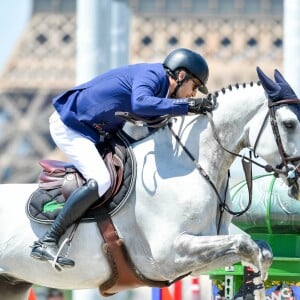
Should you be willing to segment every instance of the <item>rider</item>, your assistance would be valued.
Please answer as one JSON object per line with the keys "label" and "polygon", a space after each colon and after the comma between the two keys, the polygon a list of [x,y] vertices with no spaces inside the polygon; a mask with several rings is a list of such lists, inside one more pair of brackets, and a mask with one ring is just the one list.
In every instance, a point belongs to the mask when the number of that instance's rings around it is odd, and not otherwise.
{"label": "rider", "polygon": [[[125,111],[144,118],[148,118],[166,115],[185,115],[189,113],[202,114],[212,110],[214,106],[210,97],[195,98],[197,89],[204,94],[208,93],[206,86],[209,74],[208,65],[201,55],[191,50],[183,48],[178,48],[171,52],[165,59],[163,63],[143,63],[126,66],[111,70],[96,77],[90,81],[73,88],[56,97],[53,102],[55,111],[49,119],[51,135],[57,146],[62,150],[77,169],[87,180],[86,184],[80,187],[72,193],[49,230],[37,241],[32,246],[31,256],[42,261],[52,261],[56,258],[58,251],[58,241],[68,227],[83,215],[86,210],[102,196],[109,189],[111,182],[109,173],[95,146],[99,141],[100,136],[103,132],[116,131],[122,128],[124,121],[114,115],[116,111]],[[68,258],[59,256],[57,262],[62,266],[71,267],[75,265],[74,261]]]}

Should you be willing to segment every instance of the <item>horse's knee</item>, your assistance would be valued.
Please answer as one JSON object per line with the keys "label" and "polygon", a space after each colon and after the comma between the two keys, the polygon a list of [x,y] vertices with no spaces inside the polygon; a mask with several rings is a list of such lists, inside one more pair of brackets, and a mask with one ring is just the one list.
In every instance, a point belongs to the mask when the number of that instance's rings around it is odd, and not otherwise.
{"label": "horse's knee", "polygon": [[267,277],[267,272],[272,262],[273,256],[271,247],[264,241],[256,241],[252,240],[249,236],[241,234],[236,237],[237,246],[239,254],[244,265],[250,265],[255,272],[261,271],[261,275],[264,281]]}
{"label": "horse's knee", "polygon": [[236,241],[239,254],[245,257],[253,257],[253,255],[259,256],[259,248],[257,244],[248,236],[243,234],[239,234],[234,237],[236,237]]}
{"label": "horse's knee", "polygon": [[253,242],[249,236],[248,235],[240,234],[236,234],[238,235],[234,235],[236,243],[236,245],[240,251],[244,252],[245,251],[250,250],[248,249],[252,247]]}

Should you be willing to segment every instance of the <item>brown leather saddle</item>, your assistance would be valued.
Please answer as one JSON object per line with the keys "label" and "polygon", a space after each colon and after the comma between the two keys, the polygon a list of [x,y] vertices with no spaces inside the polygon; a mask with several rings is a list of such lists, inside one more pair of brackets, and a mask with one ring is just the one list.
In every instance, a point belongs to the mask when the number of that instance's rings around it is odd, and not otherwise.
{"label": "brown leather saddle", "polygon": [[[85,180],[78,170],[72,165],[66,162],[44,159],[39,162],[42,168],[42,170],[39,176],[39,189],[50,190],[56,188],[60,188],[64,199],[67,200],[71,193],[86,182]],[[122,184],[125,165],[125,150],[122,146],[114,144],[110,151],[106,149],[102,156],[111,178],[111,185],[109,189],[99,200],[96,205],[96,207],[102,205],[117,194]]]}
{"label": "brown leather saddle", "polygon": [[[70,194],[81,185],[85,184],[85,180],[78,170],[70,163],[54,160],[41,160],[40,163],[42,170],[39,176],[39,186],[37,190],[32,193],[27,203],[26,210],[28,216],[32,221],[40,223],[48,224],[53,222],[66,202]],[[135,184],[136,174],[136,167],[135,158],[128,140],[121,133],[109,141],[109,145],[103,145],[97,146],[100,150],[110,174],[112,184],[108,191],[89,209],[86,212],[80,220],[80,222],[95,222],[95,212],[105,206],[106,211],[111,215],[115,213],[125,204],[130,195]]]}
{"label": "brown leather saddle", "polygon": [[[27,214],[30,219],[36,222],[49,224],[54,220],[72,192],[87,181],[82,176],[75,168],[72,164],[66,162],[54,160],[45,160],[40,161],[42,170],[39,176],[39,186],[37,190],[33,192],[27,204]],[[94,215],[94,211],[99,208],[104,207],[110,214],[114,214],[127,200],[135,184],[136,173],[135,158],[129,143],[125,135],[118,133],[105,142],[97,146],[99,153],[103,158],[111,177],[112,184],[107,192],[88,210],[80,221],[95,221]]]}

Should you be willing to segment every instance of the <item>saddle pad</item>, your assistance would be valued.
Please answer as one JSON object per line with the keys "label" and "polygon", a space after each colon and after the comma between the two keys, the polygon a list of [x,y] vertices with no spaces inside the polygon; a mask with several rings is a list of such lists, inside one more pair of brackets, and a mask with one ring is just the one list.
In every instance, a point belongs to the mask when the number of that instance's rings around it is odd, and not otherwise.
{"label": "saddle pad", "polygon": [[34,192],[33,192],[28,201],[27,206],[27,215],[33,220],[39,222],[44,223],[50,222],[55,219],[61,209],[63,208],[65,200],[61,192],[61,188],[56,188],[58,189],[53,189],[48,191],[40,189],[38,189]]}
{"label": "saddle pad", "polygon": [[[33,221],[40,223],[48,224],[53,222],[63,207],[65,201],[60,188],[56,188],[50,190],[38,189],[32,193],[27,202],[26,211],[28,217]],[[112,216],[125,204],[131,193],[136,181],[136,164],[134,154],[125,136],[120,132],[118,135],[119,140],[126,148],[124,167],[123,182],[121,187],[117,194],[110,200],[105,203],[104,205],[109,214]],[[101,205],[99,208],[92,208],[88,210],[81,220],[83,222],[94,222],[95,220],[93,216],[101,209]]]}

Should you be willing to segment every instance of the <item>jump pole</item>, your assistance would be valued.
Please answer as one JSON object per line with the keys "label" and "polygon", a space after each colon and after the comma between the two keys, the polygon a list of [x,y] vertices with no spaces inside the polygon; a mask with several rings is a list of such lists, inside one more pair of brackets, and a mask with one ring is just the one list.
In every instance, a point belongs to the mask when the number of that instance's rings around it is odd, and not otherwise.
{"label": "jump pole", "polygon": [[37,299],[32,288],[31,287],[29,295],[28,300],[37,300]]}
{"label": "jump pole", "polygon": [[152,300],[182,300],[182,282],[180,281],[178,281],[174,283],[174,289],[173,296],[171,293],[169,289],[170,288],[152,288]]}
{"label": "jump pole", "polygon": [[192,278],[191,283],[191,290],[192,296],[191,300],[200,300],[200,293],[199,278]]}

